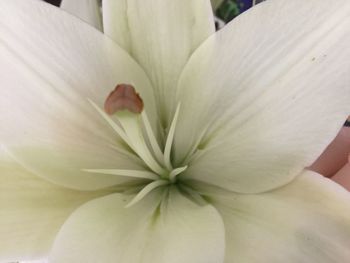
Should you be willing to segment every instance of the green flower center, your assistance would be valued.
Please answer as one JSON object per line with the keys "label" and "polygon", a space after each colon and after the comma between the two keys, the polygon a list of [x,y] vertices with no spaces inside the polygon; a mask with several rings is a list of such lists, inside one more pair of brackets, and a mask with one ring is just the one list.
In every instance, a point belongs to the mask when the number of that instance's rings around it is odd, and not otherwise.
{"label": "green flower center", "polygon": [[[90,101],[92,105],[125,142],[137,155],[144,163],[149,168],[144,170],[101,169],[84,169],[85,172],[108,174],[146,179],[149,180],[127,206],[131,206],[139,201],[154,189],[163,186],[179,184],[178,176],[186,170],[188,166],[173,167],[171,160],[171,151],[173,143],[177,120],[179,115],[180,105],[178,105],[169,129],[166,139],[165,145],[163,151],[159,146],[146,113],[143,109],[143,101],[136,92],[133,86],[126,84],[119,84],[116,88],[108,97],[105,103],[105,107],[104,111],[97,106],[94,102]],[[111,117],[111,115],[116,116],[119,123],[118,125]],[[186,189],[186,186],[181,187]]]}

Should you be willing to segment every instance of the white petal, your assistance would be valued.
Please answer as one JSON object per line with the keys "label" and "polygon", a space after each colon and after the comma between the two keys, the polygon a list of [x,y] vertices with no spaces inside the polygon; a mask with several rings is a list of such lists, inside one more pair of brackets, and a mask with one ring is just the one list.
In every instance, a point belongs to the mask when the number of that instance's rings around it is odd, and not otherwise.
{"label": "white petal", "polygon": [[58,187],[39,178],[12,163],[6,163],[2,162],[0,165],[0,262],[11,262],[21,260],[26,260],[39,258],[47,255],[58,231],[70,214],[72,212],[83,203],[94,198],[102,195],[104,193],[74,191]]}
{"label": "white petal", "polygon": [[102,106],[109,93],[119,83],[132,83],[140,93],[145,102],[146,110],[150,117],[153,126],[156,120],[152,90],[146,76],[136,63],[128,55],[105,36],[84,23],[57,8],[39,1],[3,0],[0,4],[0,67],[1,74],[0,83],[1,88],[0,107],[0,141],[5,144],[14,157],[33,172],[58,184],[79,189],[96,189],[123,182],[127,179],[112,175],[96,175],[81,171],[81,169],[128,169],[139,170],[143,168],[126,154],[121,154],[116,148],[126,151],[119,137],[107,124],[90,104],[87,98]]}
{"label": "white petal", "polygon": [[109,35],[113,39],[120,45],[128,50],[132,56],[136,59],[150,77],[155,90],[157,102],[160,107],[159,112],[162,117],[163,125],[169,125],[171,111],[175,110],[176,104],[173,105],[178,79],[182,70],[192,53],[203,41],[215,31],[211,6],[209,0],[147,0],[103,0],[103,17],[105,34]]}
{"label": "white petal", "polygon": [[177,190],[173,189],[160,205],[160,198],[165,192],[161,190],[150,194],[138,204],[130,208],[124,208],[128,201],[119,194],[110,195],[90,202],[78,209],[65,223],[57,237],[50,258],[50,263],[62,262],[69,263],[73,262],[136,263],[142,262],[147,263],[223,263],[224,249],[224,231],[222,221],[215,209],[211,205],[199,206],[181,195]]}
{"label": "white petal", "polygon": [[309,263],[313,262],[322,263],[349,262],[350,258],[350,193],[330,180],[312,172],[305,172],[283,188],[267,193],[256,195],[246,195],[220,196],[212,197],[213,204],[220,211],[225,223],[227,248],[226,253],[226,262],[255,263]]}
{"label": "white petal", "polygon": [[48,261],[44,259],[43,260],[39,260],[31,261],[33,260],[29,261],[22,261],[18,263],[48,263]]}
{"label": "white petal", "polygon": [[99,0],[62,0],[60,7],[64,10],[79,18],[93,26],[97,29],[101,31],[103,30],[101,9]]}
{"label": "white petal", "polygon": [[103,23],[104,33],[108,36],[112,38],[117,44],[130,53],[132,48],[130,41],[130,32],[127,15],[127,0],[103,0],[102,3]]}
{"label": "white petal", "polygon": [[185,165],[180,161],[192,148],[203,150],[200,156],[190,164],[185,177],[203,181],[243,193],[261,192],[283,185],[291,180],[305,167],[311,164],[334,138],[350,112],[350,47],[350,1],[334,0],[330,6],[328,0],[271,0],[258,5],[240,16],[201,46],[193,56],[185,70],[180,81],[178,100],[182,102],[182,112],[179,117],[175,141],[175,162]]}

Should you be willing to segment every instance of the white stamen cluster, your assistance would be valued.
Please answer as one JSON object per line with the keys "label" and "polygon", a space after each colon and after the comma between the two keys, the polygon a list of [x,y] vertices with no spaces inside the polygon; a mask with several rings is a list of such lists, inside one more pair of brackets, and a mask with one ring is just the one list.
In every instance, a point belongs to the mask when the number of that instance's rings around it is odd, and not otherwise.
{"label": "white stamen cluster", "polygon": [[[164,149],[162,152],[144,109],[140,114],[134,113],[127,110],[119,111],[115,113],[120,125],[115,122],[112,118],[96,105],[93,101],[88,100],[97,111],[107,122],[113,129],[147,166],[150,170],[136,170],[114,169],[82,169],[86,172],[124,176],[146,179],[153,181],[144,186],[144,187],[131,201],[126,207],[129,207],[135,204],[153,190],[159,187],[176,183],[178,175],[186,170],[188,166],[173,168],[171,161],[171,153],[177,121],[180,109],[180,104],[178,105],[168,132]],[[151,150],[146,142],[149,142]]]}

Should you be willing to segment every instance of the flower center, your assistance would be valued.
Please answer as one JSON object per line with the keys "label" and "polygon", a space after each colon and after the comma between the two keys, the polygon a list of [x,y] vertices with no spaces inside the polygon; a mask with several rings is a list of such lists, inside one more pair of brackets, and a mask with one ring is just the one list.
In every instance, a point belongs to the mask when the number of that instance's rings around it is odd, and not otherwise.
{"label": "flower center", "polygon": [[[89,100],[92,105],[125,142],[138,156],[145,164],[149,168],[146,170],[133,170],[111,169],[85,169],[82,171],[105,174],[111,174],[115,175],[146,179],[152,181],[145,185],[142,189],[127,206],[131,206],[139,201],[154,189],[163,186],[177,183],[178,175],[186,170],[188,166],[178,167],[173,167],[171,161],[171,153],[177,120],[179,115],[180,105],[178,105],[167,136],[165,146],[162,151],[157,141],[144,108],[143,101],[132,85],[126,84],[120,84],[110,93],[105,102],[104,111],[98,107],[95,103]],[[119,124],[112,119],[111,115],[117,116]]]}

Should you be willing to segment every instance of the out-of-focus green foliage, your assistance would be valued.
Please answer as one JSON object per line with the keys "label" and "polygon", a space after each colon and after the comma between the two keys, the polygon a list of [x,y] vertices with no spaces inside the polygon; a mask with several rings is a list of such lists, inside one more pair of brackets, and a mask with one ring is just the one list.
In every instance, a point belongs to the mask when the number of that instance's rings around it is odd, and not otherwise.
{"label": "out-of-focus green foliage", "polygon": [[240,14],[248,9],[252,7],[252,5],[257,4],[264,1],[265,0],[213,0],[212,1],[216,16],[220,19],[226,23],[227,23]]}
{"label": "out-of-focus green foliage", "polygon": [[237,0],[224,0],[220,6],[216,9],[216,16],[222,20],[227,23],[228,22],[230,21],[238,15],[240,14],[240,2],[239,4]]}
{"label": "out-of-focus green foliage", "polygon": [[215,10],[222,4],[223,0],[211,0],[211,3],[214,10]]}

